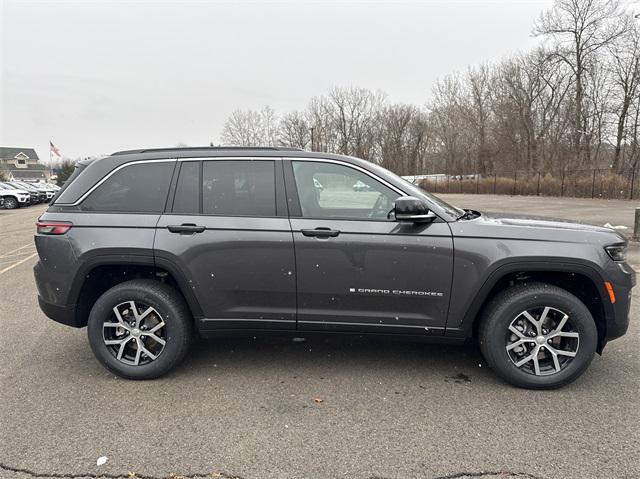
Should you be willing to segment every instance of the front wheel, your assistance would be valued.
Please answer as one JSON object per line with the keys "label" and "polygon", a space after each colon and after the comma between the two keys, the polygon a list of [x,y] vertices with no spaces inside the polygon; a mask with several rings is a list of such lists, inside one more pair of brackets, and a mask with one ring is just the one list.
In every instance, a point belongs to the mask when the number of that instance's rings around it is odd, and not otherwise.
{"label": "front wheel", "polygon": [[480,324],[479,339],[482,353],[489,366],[502,378],[515,386],[532,389],[551,389],[561,387],[572,382],[586,370],[595,354],[598,336],[595,322],[588,308],[576,297],[567,291],[554,285],[539,283],[530,283],[515,286],[496,296],[487,307]]}
{"label": "front wheel", "polygon": [[4,208],[7,209],[15,209],[19,207],[19,203],[18,202],[15,198],[11,197],[6,197],[4,200]]}
{"label": "front wheel", "polygon": [[181,295],[169,286],[153,280],[133,280],[116,285],[100,296],[92,308],[88,321],[88,336],[91,347],[97,359],[109,370],[122,377],[130,379],[150,379],[158,377],[166,373],[181,361],[188,351],[193,334],[192,329],[193,319]]}

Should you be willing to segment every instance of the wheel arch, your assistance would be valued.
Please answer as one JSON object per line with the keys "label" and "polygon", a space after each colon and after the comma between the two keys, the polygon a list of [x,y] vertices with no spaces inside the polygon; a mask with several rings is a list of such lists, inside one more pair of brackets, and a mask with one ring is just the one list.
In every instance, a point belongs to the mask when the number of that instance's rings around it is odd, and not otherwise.
{"label": "wheel arch", "polygon": [[182,274],[170,265],[156,265],[152,256],[119,255],[115,257],[107,256],[94,258],[82,267],[78,273],[70,291],[70,297],[74,299],[75,308],[76,324],[81,327],[86,325],[89,313],[96,300],[107,290],[114,286],[123,282],[135,279],[152,279],[170,285],[182,296],[194,318],[202,317],[202,312],[196,299]]}
{"label": "wheel arch", "polygon": [[506,288],[522,282],[542,282],[552,284],[562,288],[573,294],[585,304],[594,318],[598,331],[598,352],[601,352],[606,342],[606,331],[608,319],[614,315],[613,307],[608,298],[602,275],[594,268],[586,264],[560,262],[543,264],[532,262],[517,262],[503,265],[495,269],[487,278],[469,306],[463,318],[461,331],[466,337],[475,336],[484,310],[493,297]]}

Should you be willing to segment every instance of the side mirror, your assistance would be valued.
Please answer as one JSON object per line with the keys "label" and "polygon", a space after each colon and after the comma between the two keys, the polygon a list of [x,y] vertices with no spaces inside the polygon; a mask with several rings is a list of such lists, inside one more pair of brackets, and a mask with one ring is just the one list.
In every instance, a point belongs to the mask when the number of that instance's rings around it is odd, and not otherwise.
{"label": "side mirror", "polygon": [[394,212],[396,220],[401,221],[407,221],[416,223],[419,222],[424,222],[433,221],[436,217],[436,215],[430,211],[424,201],[414,197],[408,196],[404,197],[400,197],[395,201]]}

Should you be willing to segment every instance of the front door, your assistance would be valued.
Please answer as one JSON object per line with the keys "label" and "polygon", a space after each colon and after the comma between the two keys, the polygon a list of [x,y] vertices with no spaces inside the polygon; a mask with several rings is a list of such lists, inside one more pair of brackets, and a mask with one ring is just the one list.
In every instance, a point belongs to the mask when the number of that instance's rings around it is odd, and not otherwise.
{"label": "front door", "polygon": [[332,330],[440,335],[444,332],[451,286],[453,259],[452,235],[448,223],[438,220],[424,224],[399,223],[389,213],[400,191],[356,166],[327,160],[293,160],[287,163],[287,189],[293,215],[290,219],[295,245],[299,329],[316,330]]}
{"label": "front door", "polygon": [[200,161],[182,161],[168,210],[160,219],[157,226],[154,251],[158,267],[177,265],[186,286],[195,297],[202,310],[199,320],[201,329],[295,329],[295,271],[293,242],[286,211],[281,162],[272,160],[216,159]]}

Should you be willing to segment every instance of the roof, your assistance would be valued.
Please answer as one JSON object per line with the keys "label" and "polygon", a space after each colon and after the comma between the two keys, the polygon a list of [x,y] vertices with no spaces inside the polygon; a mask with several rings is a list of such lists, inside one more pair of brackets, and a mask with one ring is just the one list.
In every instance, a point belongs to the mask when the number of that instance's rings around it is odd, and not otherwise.
{"label": "roof", "polygon": [[28,159],[39,160],[38,156],[33,148],[24,148],[4,147],[0,147],[0,159],[7,160],[11,160],[13,159],[22,152],[30,158]]}
{"label": "roof", "polygon": [[46,177],[44,174],[44,170],[28,169],[21,169],[19,170],[10,170],[9,172],[14,179],[24,179],[37,178],[41,179]]}
{"label": "roof", "polygon": [[142,149],[126,150],[115,152],[110,156],[130,154],[153,153],[189,152],[194,151],[202,152],[205,151],[211,151],[215,152],[222,151],[236,151],[240,150],[245,151],[303,151],[303,149],[291,147],[255,147],[233,146],[210,147],[184,147],[164,148]]}

